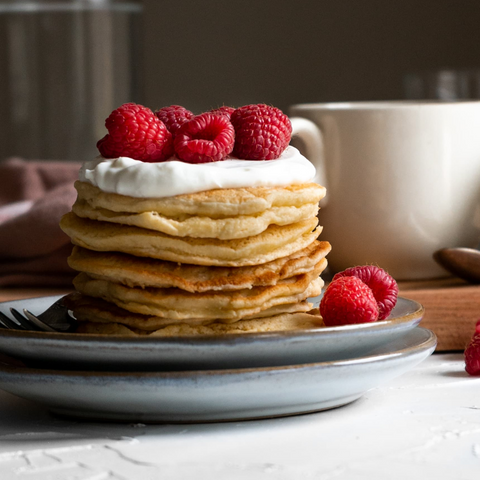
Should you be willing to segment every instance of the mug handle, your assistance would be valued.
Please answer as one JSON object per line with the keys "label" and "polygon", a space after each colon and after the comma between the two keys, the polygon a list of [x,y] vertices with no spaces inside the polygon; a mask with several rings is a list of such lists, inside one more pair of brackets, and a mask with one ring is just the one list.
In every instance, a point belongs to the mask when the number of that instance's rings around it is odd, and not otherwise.
{"label": "mug handle", "polygon": [[[315,123],[305,118],[297,117],[290,118],[292,126],[292,139],[297,137],[304,143],[305,149],[305,157],[316,167],[316,175],[313,181],[328,189],[326,178],[326,168],[324,154],[324,145],[322,132]],[[326,202],[324,197],[321,203],[324,207]]]}

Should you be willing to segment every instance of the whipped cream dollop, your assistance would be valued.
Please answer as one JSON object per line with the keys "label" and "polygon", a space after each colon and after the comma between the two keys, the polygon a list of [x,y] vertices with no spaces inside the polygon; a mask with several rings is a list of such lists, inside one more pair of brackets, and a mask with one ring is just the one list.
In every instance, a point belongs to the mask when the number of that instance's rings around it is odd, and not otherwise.
{"label": "whipped cream dollop", "polygon": [[98,187],[101,191],[139,198],[159,198],[199,192],[218,188],[265,187],[283,186],[311,182],[315,176],[315,167],[294,147],[288,146],[279,158],[274,160],[242,160],[231,158],[218,162],[191,164],[173,159],[165,162],[153,163],[144,162],[125,157],[110,159],[99,157],[92,161],[85,162],[79,173],[79,179]]}

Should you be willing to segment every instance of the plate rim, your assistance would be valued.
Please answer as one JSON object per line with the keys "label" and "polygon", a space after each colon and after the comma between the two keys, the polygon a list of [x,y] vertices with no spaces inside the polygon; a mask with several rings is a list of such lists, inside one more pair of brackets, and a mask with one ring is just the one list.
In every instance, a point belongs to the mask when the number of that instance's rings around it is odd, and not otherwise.
{"label": "plate rim", "polygon": [[[74,333],[25,331],[4,329],[0,329],[0,336],[46,341],[63,341],[71,343],[80,343],[84,345],[106,342],[121,345],[125,344],[147,346],[153,344],[172,344],[185,343],[201,345],[209,343],[223,344],[242,343],[257,340],[276,341],[280,339],[301,339],[308,336],[335,336],[343,332],[360,333],[366,333],[377,332],[394,327],[415,327],[422,319],[425,313],[425,308],[419,302],[399,295],[397,301],[407,302],[414,308],[413,312],[400,317],[367,323],[315,328],[315,329],[293,330],[274,332],[236,333],[226,333],[211,335],[190,335],[163,337],[159,336],[153,337],[128,337],[120,335],[109,335]],[[52,303],[64,295],[55,295],[53,296],[44,296],[0,302],[1,307],[15,302],[51,299]]]}
{"label": "plate rim", "polygon": [[[422,331],[426,335],[425,339],[396,350],[360,356],[354,358],[278,366],[251,367],[243,368],[215,369],[168,371],[115,371],[75,370],[64,370],[33,368],[26,366],[5,363],[4,359],[0,358],[0,389],[2,374],[18,375],[51,376],[55,377],[62,376],[70,378],[74,377],[115,378],[126,379],[135,378],[140,379],[157,378],[174,379],[179,378],[235,375],[251,373],[278,373],[289,370],[298,370],[316,368],[332,368],[363,364],[375,363],[382,360],[388,360],[400,357],[404,357],[431,349],[433,354],[437,344],[437,336],[433,331],[422,327],[416,327],[412,330]],[[19,363],[19,361],[4,354],[7,362],[11,359],[13,363]]]}

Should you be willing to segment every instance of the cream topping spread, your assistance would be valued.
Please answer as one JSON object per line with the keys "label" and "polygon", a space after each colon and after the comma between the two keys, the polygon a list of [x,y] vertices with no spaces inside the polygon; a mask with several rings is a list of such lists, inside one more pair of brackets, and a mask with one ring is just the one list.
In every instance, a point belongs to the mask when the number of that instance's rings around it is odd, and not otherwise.
{"label": "cream topping spread", "polygon": [[103,191],[139,198],[160,198],[221,188],[232,188],[265,186],[270,187],[311,182],[315,176],[315,167],[294,147],[288,146],[278,159],[258,161],[228,158],[224,161],[199,164],[191,164],[173,159],[165,162],[153,163],[144,162],[125,157],[110,159],[99,157],[92,161],[85,162],[79,173],[79,179],[98,187]]}

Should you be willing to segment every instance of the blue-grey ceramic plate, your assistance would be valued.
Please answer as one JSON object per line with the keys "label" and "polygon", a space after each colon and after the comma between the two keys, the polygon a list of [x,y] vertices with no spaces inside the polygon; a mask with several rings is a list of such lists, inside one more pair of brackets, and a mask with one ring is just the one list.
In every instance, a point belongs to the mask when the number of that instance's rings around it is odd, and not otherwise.
{"label": "blue-grey ceramic plate", "polygon": [[[400,297],[388,320],[373,323],[287,332],[231,335],[140,338],[93,335],[0,330],[0,352],[19,359],[31,366],[44,368],[61,365],[63,369],[90,369],[108,371],[145,371],[242,368],[289,365],[347,359],[365,355],[385,343],[404,336],[420,322],[425,310],[419,303]],[[49,307],[58,297],[44,297],[0,303],[0,311],[8,315],[10,306],[20,310],[26,308],[37,314]]]}
{"label": "blue-grey ceramic plate", "polygon": [[170,372],[113,372],[49,370],[28,368],[7,360],[0,361],[0,388],[15,395],[43,404],[56,414],[101,420],[137,422],[203,422],[263,418],[312,412],[340,406],[351,402],[362,396],[366,391],[411,369],[431,354],[436,347],[436,336],[430,331],[419,327],[410,330],[401,338],[389,341],[369,355],[343,360],[278,367]]}

